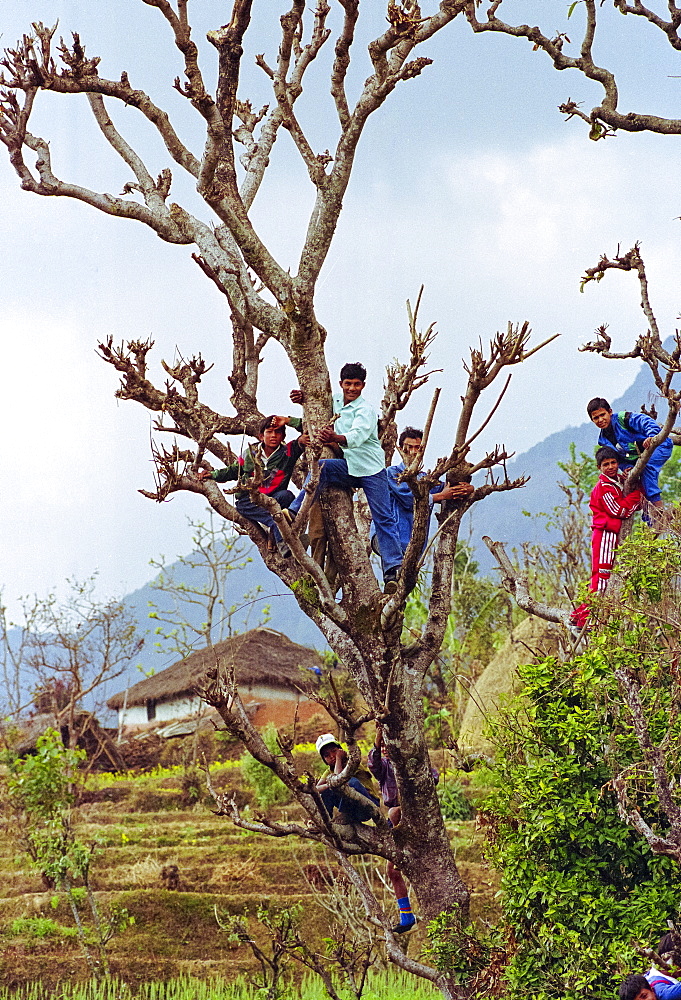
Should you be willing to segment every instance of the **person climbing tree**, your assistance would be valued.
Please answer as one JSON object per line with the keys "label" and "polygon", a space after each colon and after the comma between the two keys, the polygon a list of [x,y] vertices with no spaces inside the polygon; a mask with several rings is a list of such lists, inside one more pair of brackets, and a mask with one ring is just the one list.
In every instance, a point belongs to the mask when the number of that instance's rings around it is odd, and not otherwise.
{"label": "person climbing tree", "polygon": [[[587,405],[587,412],[590,419],[600,430],[598,446],[611,448],[617,453],[620,469],[626,472],[631,469],[644,449],[649,446],[654,436],[660,433],[661,428],[651,417],[644,413],[624,412],[613,413],[609,403],[604,398],[595,397]],[[658,480],[661,468],[671,455],[673,446],[671,439],[667,438],[655,448],[641,475],[641,489],[648,503],[658,508],[662,507],[661,493]]]}
{"label": "person climbing tree", "polygon": [[[198,479],[203,480],[210,479],[221,483],[236,480],[241,484],[256,475],[259,469],[263,479],[257,488],[259,492],[275,499],[282,508],[287,508],[293,499],[293,493],[287,488],[295,465],[309,441],[307,434],[302,434],[294,441],[284,444],[287,425],[299,431],[303,430],[301,418],[272,415],[263,419],[260,425],[259,444],[254,447],[249,445],[247,451],[235,462],[221,469],[213,471],[203,469],[198,472]],[[270,512],[253,500],[248,488],[236,491],[236,508],[247,519],[260,525],[267,534],[270,548],[278,547],[282,555],[288,555],[288,549],[284,544]]]}
{"label": "person climbing tree", "polygon": [[[638,489],[625,496],[622,479],[619,473],[619,454],[610,447],[600,447],[596,453],[596,461],[600,476],[591,494],[589,506],[592,512],[592,571],[590,589],[593,593],[603,594],[607,587],[614,561],[620,528],[623,520],[641,507],[643,497]],[[588,604],[582,603],[574,611],[570,619],[571,624],[581,630],[586,623],[590,610]]]}
{"label": "person climbing tree", "polygon": [[[401,810],[399,802],[399,793],[393,767],[384,746],[382,728],[377,723],[374,747],[370,750],[367,761],[370,772],[378,782],[383,802],[388,809],[388,818],[394,829],[398,826],[401,818]],[[410,903],[409,894],[404,875],[388,860],[387,873],[395,894],[400,915],[400,921],[393,929],[393,933],[402,934],[412,929],[416,921]],[[435,783],[439,780],[439,772],[433,767],[432,772]]]}
{"label": "person climbing tree", "polygon": [[[343,448],[343,458],[323,460],[320,464],[321,471],[318,492],[332,486],[347,489],[358,487],[363,489],[372,515],[383,565],[384,587],[385,593],[394,593],[397,588],[397,578],[403,556],[403,549],[399,539],[397,522],[390,497],[385,464],[385,455],[378,438],[378,413],[361,395],[366,383],[366,370],[361,363],[346,363],[340,371],[340,392],[333,396],[334,423],[320,429],[319,438],[322,443]],[[288,508],[291,516],[297,513],[306,495],[304,489]],[[302,404],[304,400],[303,390],[293,390],[290,397],[294,403]]]}

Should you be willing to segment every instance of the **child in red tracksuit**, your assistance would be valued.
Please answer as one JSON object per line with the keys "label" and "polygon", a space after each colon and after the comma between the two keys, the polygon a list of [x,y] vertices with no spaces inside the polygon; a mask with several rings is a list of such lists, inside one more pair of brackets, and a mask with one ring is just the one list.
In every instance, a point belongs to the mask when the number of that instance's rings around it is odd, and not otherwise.
{"label": "child in red tracksuit", "polygon": [[[618,466],[619,458],[613,448],[601,447],[596,453],[596,461],[600,476],[591,494],[589,506],[592,512],[592,569],[590,589],[593,593],[603,594],[606,589],[614,561],[620,527],[623,520],[641,507],[642,493],[637,489],[625,496]],[[588,604],[581,604],[574,611],[570,619],[571,623],[580,629],[584,626],[589,615]]]}

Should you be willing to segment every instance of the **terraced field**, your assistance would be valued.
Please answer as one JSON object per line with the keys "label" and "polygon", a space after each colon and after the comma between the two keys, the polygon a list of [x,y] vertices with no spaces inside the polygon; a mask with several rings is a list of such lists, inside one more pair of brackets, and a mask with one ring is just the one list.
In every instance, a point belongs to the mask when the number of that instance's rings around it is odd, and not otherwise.
{"label": "terraced field", "polygon": [[[304,934],[318,939],[328,933],[329,914],[324,906],[324,887],[315,890],[302,874],[314,862],[325,870],[329,862],[317,846],[292,839],[276,839],[238,830],[226,819],[214,816],[206,802],[183,808],[181,775],[156,779],[142,778],[103,783],[73,812],[79,838],[99,845],[92,870],[92,883],[103,911],[115,906],[127,910],[135,922],[113,937],[108,946],[112,972],[130,983],[170,978],[181,974],[234,978],[253,965],[249,949],[230,940],[215,915],[251,914],[250,928],[266,942],[252,915],[261,903],[277,908],[299,902],[304,906]],[[39,979],[51,984],[88,978],[89,972],[74,933],[73,920],[65,899],[42,885],[40,875],[19,852],[8,827],[0,845],[0,984],[9,987]],[[496,916],[493,876],[480,859],[480,847],[472,821],[449,825],[464,877],[473,888],[473,914],[493,921]],[[419,925],[406,942],[412,955],[420,952],[425,929]],[[246,798],[237,768],[220,776]],[[296,817],[295,806],[272,811]]]}

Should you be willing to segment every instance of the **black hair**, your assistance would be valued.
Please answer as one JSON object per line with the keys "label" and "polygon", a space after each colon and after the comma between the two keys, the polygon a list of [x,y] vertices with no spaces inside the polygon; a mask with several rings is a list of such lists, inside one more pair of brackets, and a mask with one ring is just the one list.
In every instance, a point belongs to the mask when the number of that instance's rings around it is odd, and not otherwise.
{"label": "black hair", "polygon": [[598,468],[606,458],[615,458],[619,464],[620,456],[613,448],[607,446],[603,446],[596,450],[595,459]]}
{"label": "black hair", "polygon": [[608,401],[601,397],[595,397],[588,402],[587,407],[587,413],[590,418],[592,413],[600,409],[604,409],[609,412],[611,412],[611,407]]}
{"label": "black hair", "polygon": [[409,438],[422,440],[423,436],[423,431],[410,426],[408,426],[400,434],[398,443],[400,448],[402,448],[405,440]]}
{"label": "black hair", "polygon": [[[270,427],[271,423],[275,418],[275,415],[271,415],[266,417],[260,422],[259,427],[259,434],[261,437],[264,433],[264,431]],[[277,428],[283,432],[282,436],[282,440],[284,440],[286,435],[286,426],[279,428]]]}
{"label": "black hair", "polygon": [[671,961],[676,965],[681,964],[681,935],[672,931],[663,936],[657,948],[657,953],[662,957],[670,956]]}
{"label": "black hair", "polygon": [[625,978],[619,988],[619,1000],[634,1000],[642,990],[646,989],[651,990],[650,985],[645,977],[641,974],[631,974]]}
{"label": "black hair", "polygon": [[342,381],[348,379],[358,379],[363,382],[366,382],[366,369],[361,363],[357,362],[353,363],[347,363],[341,368],[340,375],[340,380]]}

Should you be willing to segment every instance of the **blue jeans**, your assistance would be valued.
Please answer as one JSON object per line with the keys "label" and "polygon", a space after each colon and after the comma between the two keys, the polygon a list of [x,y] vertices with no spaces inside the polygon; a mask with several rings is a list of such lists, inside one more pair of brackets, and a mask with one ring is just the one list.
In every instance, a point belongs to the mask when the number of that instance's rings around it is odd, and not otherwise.
{"label": "blue jeans", "polygon": [[[647,499],[653,503],[660,502],[661,494],[658,480],[661,468],[671,455],[673,446],[671,439],[666,439],[655,449],[641,475],[641,489]],[[627,472],[634,466],[626,465],[620,462],[620,469]]]}
{"label": "blue jeans", "polygon": [[[264,508],[255,503],[249,498],[241,498],[236,501],[235,505],[237,510],[246,518],[251,521],[262,525],[268,528],[274,527],[274,534],[275,538],[278,542],[282,540],[281,535],[277,527],[271,514]],[[270,494],[279,504],[283,508],[289,507],[293,500],[293,495],[291,491],[284,489]]]}
{"label": "blue jeans", "polygon": [[[360,803],[344,796],[343,791],[344,785],[339,788],[327,788],[321,791],[320,795],[325,808],[331,818],[334,806],[351,822],[361,823],[371,819],[371,810]],[[378,806],[380,801],[370,794],[361,782],[355,777],[351,777],[347,784]]]}
{"label": "blue jeans", "polygon": [[[386,470],[384,468],[374,475],[361,477],[351,476],[348,472],[346,459],[327,459],[319,463],[321,471],[318,492],[328,487],[336,487],[347,490],[358,487],[363,489],[371,512],[382,560],[384,574],[398,569],[402,563],[403,549],[399,536],[398,526],[390,494]],[[297,513],[301,506],[306,492],[302,491],[289,507],[292,512]]]}

